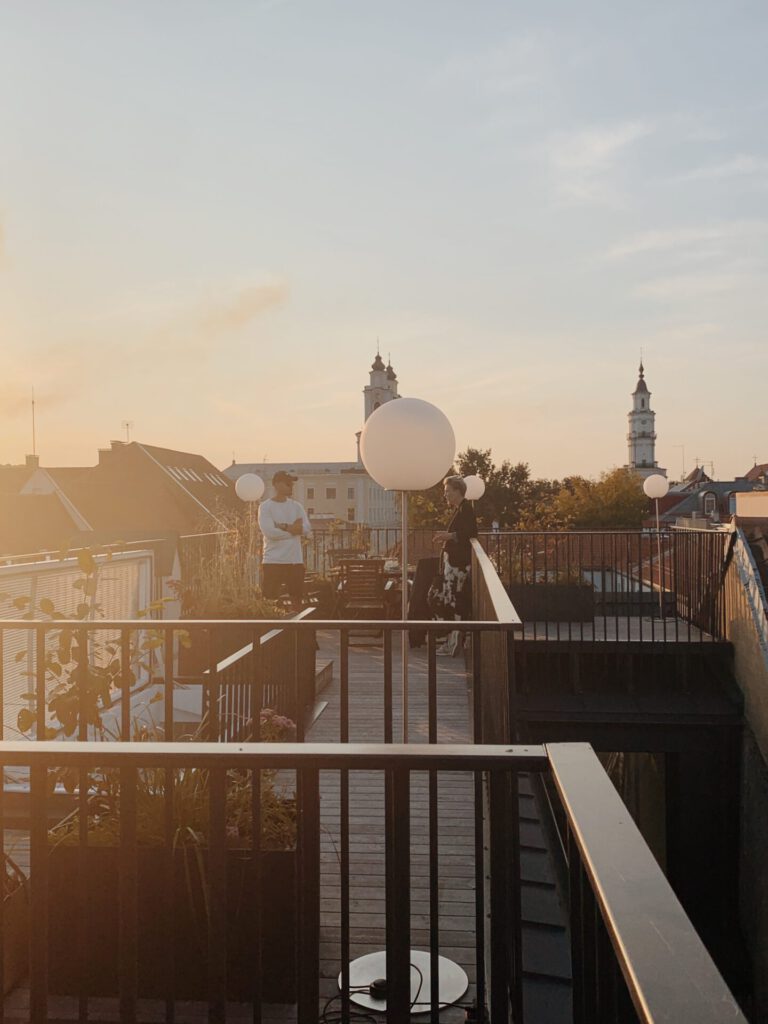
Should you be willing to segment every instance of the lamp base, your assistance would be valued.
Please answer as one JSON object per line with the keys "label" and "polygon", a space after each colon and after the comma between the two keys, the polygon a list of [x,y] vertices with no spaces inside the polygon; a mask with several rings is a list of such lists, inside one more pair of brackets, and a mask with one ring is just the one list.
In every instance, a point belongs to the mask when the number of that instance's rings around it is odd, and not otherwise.
{"label": "lamp base", "polygon": [[[380,951],[359,957],[349,964],[350,989],[363,989],[349,993],[351,1001],[370,1011],[386,1013],[387,1005],[386,998],[373,998],[367,988],[377,980],[386,978],[386,951]],[[411,1015],[430,1013],[430,990],[431,986],[430,953],[422,950],[410,950],[411,976]],[[438,959],[439,981],[439,1008],[443,1009],[454,1004],[466,993],[469,983],[466,973],[458,964],[440,955]],[[341,973],[337,981],[341,989],[342,980]]]}

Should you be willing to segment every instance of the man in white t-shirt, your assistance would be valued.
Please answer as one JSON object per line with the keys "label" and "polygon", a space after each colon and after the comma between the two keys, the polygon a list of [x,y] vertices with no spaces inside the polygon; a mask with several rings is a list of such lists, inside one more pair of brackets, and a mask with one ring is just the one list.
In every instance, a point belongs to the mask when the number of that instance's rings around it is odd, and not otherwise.
{"label": "man in white t-shirt", "polygon": [[311,527],[303,506],[292,498],[293,484],[298,478],[281,469],[273,475],[272,482],[274,497],[261,503],[258,518],[259,526],[264,539],[264,548],[262,560],[262,590],[265,597],[275,600],[286,590],[295,611],[302,605],[304,578],[304,566],[302,537],[311,535]]}

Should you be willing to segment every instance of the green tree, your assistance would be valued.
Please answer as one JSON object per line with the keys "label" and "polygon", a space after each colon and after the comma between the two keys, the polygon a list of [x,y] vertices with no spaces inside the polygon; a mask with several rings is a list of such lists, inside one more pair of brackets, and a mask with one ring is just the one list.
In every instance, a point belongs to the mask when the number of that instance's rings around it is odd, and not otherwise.
{"label": "green tree", "polygon": [[462,476],[477,475],[485,481],[486,487],[485,495],[474,504],[481,525],[489,529],[495,518],[504,529],[517,529],[529,517],[533,506],[540,500],[541,493],[549,482],[532,480],[528,463],[505,460],[498,466],[494,463],[490,449],[484,450],[469,448],[457,456],[458,470]]}
{"label": "green tree", "polygon": [[[462,476],[477,475],[486,483],[484,496],[475,502],[475,510],[480,528],[489,529],[495,519],[503,529],[542,529],[549,525],[553,514],[552,501],[561,488],[557,481],[531,479],[529,464],[522,462],[514,463],[505,459],[499,466],[494,462],[491,449],[469,448],[458,454],[453,472]],[[438,528],[445,523],[447,514],[442,481],[430,489],[413,495],[410,504],[410,521],[412,526]]]}
{"label": "green tree", "polygon": [[626,469],[619,468],[603,473],[597,481],[576,476],[565,480],[551,506],[550,523],[557,528],[572,529],[638,529],[647,514],[648,501],[643,491],[641,480]]}

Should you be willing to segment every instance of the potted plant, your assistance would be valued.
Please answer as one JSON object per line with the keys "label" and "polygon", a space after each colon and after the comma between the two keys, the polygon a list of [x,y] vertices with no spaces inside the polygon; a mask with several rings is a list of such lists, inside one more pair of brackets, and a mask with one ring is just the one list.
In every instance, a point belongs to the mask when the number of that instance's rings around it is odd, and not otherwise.
{"label": "potted plant", "polygon": [[[165,775],[153,769],[138,771],[137,810],[137,864],[138,992],[141,997],[162,998],[167,991],[169,942],[173,949],[173,989],[177,999],[205,999],[207,988],[207,924],[211,887],[208,862],[208,771],[193,767],[175,773],[173,833],[169,849],[165,827]],[[273,771],[261,771],[261,835],[254,845],[250,772],[228,772],[225,812],[226,832],[226,906],[227,998],[246,1001],[252,994],[257,947],[261,948],[263,999],[273,1002],[294,1002],[296,990],[296,808],[294,796],[278,787]],[[116,771],[100,771],[88,776],[87,847],[80,847],[80,811],[75,811],[50,831],[49,890],[49,984],[51,992],[76,995],[83,981],[90,996],[116,996],[119,986],[119,847],[121,798]],[[77,959],[72,957],[71,922],[83,913],[78,876],[84,862],[87,883],[85,914],[88,936],[84,979]],[[261,716],[261,739],[290,741],[296,733],[292,722],[265,709]],[[72,791],[79,780],[70,773],[61,773],[57,781]],[[173,875],[169,893],[167,870],[170,848]],[[261,879],[255,882],[254,857],[260,859]],[[257,932],[255,908],[261,907],[261,932]]]}
{"label": "potted plant", "polygon": [[[295,994],[296,880],[296,808],[294,796],[278,786],[274,771],[261,772],[261,835],[252,836],[252,787],[249,773],[229,772],[226,797],[228,994],[231,999],[248,999],[253,982],[255,954],[260,938],[264,999],[292,1002]],[[139,994],[163,997],[167,979],[163,952],[172,940],[176,951],[174,989],[179,999],[205,996],[207,951],[206,942],[210,884],[208,876],[208,772],[195,767],[176,772],[171,853],[173,868],[173,934],[167,933],[162,908],[169,895],[164,881],[168,851],[165,823],[164,775],[150,769],[138,772],[138,860]],[[88,953],[85,968],[87,990],[93,995],[118,993],[118,937],[120,790],[116,770],[90,773],[87,778],[87,846],[80,848],[80,811],[76,809],[50,832],[49,891],[49,951],[50,991],[68,995],[80,991],[81,968],[72,954],[71,922],[83,916],[80,881],[83,864],[87,886]],[[45,729],[38,732],[38,693],[27,693],[17,719],[19,732],[32,738],[74,737],[84,719],[89,739],[115,740],[112,703],[127,672],[129,681],[151,677],[153,660],[165,639],[149,622],[130,639],[129,664],[123,665],[120,645],[107,637],[92,636],[87,659],[81,660],[76,627],[50,630],[45,655]],[[101,613],[97,601],[99,564],[91,552],[81,552],[79,560],[83,575],[73,586],[82,599],[73,613],[61,613],[45,598],[35,606],[30,599],[16,598],[12,603],[30,619],[88,619]],[[295,738],[295,723],[269,709],[260,711],[260,741],[289,741]],[[152,721],[151,706],[145,706],[142,722],[133,722],[134,739],[145,742],[164,738]],[[79,791],[79,772],[51,772],[51,790]],[[205,720],[186,738],[191,744],[205,737]],[[252,908],[261,905],[262,933],[257,932]],[[254,857],[261,862],[261,883],[255,883]]]}

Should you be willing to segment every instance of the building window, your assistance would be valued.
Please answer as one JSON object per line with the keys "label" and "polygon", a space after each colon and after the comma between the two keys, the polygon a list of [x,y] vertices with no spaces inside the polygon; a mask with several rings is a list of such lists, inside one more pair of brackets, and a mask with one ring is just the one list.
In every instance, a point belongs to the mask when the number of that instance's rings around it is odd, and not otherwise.
{"label": "building window", "polygon": [[315,495],[315,491],[314,487],[307,487],[306,495],[307,499],[314,499]]}
{"label": "building window", "polygon": [[644,409],[645,407],[645,400],[643,399],[641,399],[641,408]]}
{"label": "building window", "polygon": [[336,487],[326,487],[325,495],[326,499],[336,499]]}
{"label": "building window", "polygon": [[314,515],[315,511],[313,507],[308,507],[306,511],[307,511],[308,516],[310,516]]}
{"label": "building window", "polygon": [[347,492],[348,500],[354,500],[355,496],[355,488],[353,487],[348,487]]}
{"label": "building window", "polygon": [[353,522],[355,519],[355,509],[351,506],[348,510],[347,515],[348,521]]}

